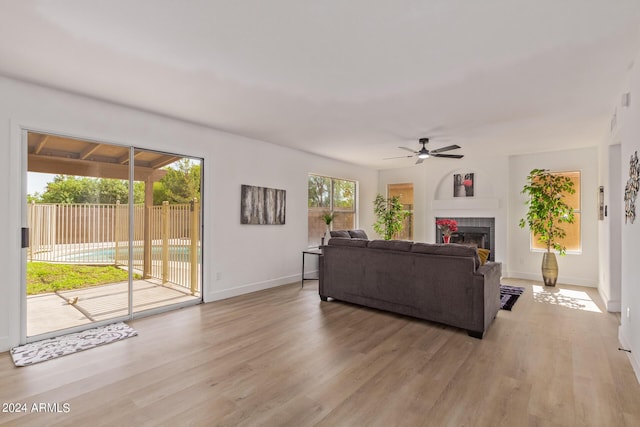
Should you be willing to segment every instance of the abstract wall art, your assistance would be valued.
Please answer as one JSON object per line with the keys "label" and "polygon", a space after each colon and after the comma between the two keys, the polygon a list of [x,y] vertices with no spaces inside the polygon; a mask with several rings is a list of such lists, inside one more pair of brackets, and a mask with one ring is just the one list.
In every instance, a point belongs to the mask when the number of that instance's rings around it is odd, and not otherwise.
{"label": "abstract wall art", "polygon": [[633,224],[636,216],[636,199],[639,188],[640,174],[640,165],[637,152],[637,151],[630,157],[629,178],[625,187],[624,197],[625,205],[625,224],[628,221]]}
{"label": "abstract wall art", "polygon": [[274,225],[280,225],[285,224],[286,190],[277,189],[246,185],[241,185],[241,224]]}

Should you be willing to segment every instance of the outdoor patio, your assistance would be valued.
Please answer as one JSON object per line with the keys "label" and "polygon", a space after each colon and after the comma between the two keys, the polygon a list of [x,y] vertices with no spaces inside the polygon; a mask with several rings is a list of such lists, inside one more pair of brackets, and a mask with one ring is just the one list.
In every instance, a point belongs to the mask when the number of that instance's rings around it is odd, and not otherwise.
{"label": "outdoor patio", "polygon": [[[94,322],[128,315],[128,282],[115,283],[59,292],[27,296],[27,337],[87,324]],[[134,280],[133,285],[133,301],[132,308],[134,313],[179,303],[200,300],[200,295],[192,295],[183,287],[167,284],[163,285],[153,280]]]}

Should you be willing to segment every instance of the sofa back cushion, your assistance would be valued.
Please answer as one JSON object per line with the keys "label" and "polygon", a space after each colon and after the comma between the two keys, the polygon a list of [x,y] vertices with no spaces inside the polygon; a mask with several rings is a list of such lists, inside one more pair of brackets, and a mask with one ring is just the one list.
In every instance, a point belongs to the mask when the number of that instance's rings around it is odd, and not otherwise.
{"label": "sofa back cushion", "polygon": [[373,240],[369,242],[368,247],[374,249],[381,249],[392,250],[396,251],[409,252],[412,246],[412,242],[408,241],[396,240]]}
{"label": "sofa back cushion", "polygon": [[414,243],[411,248],[411,252],[418,253],[437,255],[474,257],[476,268],[481,265],[479,256],[476,248],[471,246],[455,244],[440,244],[418,243]]}
{"label": "sofa back cushion", "polygon": [[333,237],[329,240],[328,245],[333,246],[340,246],[357,247],[366,248],[369,242],[368,240],[362,239],[356,239],[336,237]]}

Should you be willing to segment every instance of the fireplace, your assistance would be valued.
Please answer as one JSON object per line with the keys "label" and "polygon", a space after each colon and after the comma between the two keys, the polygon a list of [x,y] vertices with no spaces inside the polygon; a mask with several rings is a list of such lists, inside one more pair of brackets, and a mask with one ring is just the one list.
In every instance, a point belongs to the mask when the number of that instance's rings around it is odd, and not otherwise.
{"label": "fireplace", "polygon": [[[457,221],[458,227],[458,231],[451,236],[450,243],[475,244],[479,247],[489,249],[490,253],[489,260],[495,261],[495,218],[475,217],[453,217],[441,218],[439,217],[435,220],[444,219],[452,219]],[[436,243],[443,243],[442,234],[436,227]]]}

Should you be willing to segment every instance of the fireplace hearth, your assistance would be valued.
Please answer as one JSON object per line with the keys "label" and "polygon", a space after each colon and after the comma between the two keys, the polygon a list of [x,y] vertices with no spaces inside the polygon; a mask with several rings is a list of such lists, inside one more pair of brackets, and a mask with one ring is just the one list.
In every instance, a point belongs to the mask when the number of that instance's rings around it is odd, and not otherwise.
{"label": "fireplace hearth", "polygon": [[[490,253],[489,260],[495,261],[495,218],[477,217],[437,217],[436,221],[442,219],[451,219],[456,220],[458,227],[458,231],[451,236],[450,243],[460,243],[464,244],[468,243],[475,244],[479,247],[489,249]],[[436,227],[436,243],[443,243],[442,234]]]}

